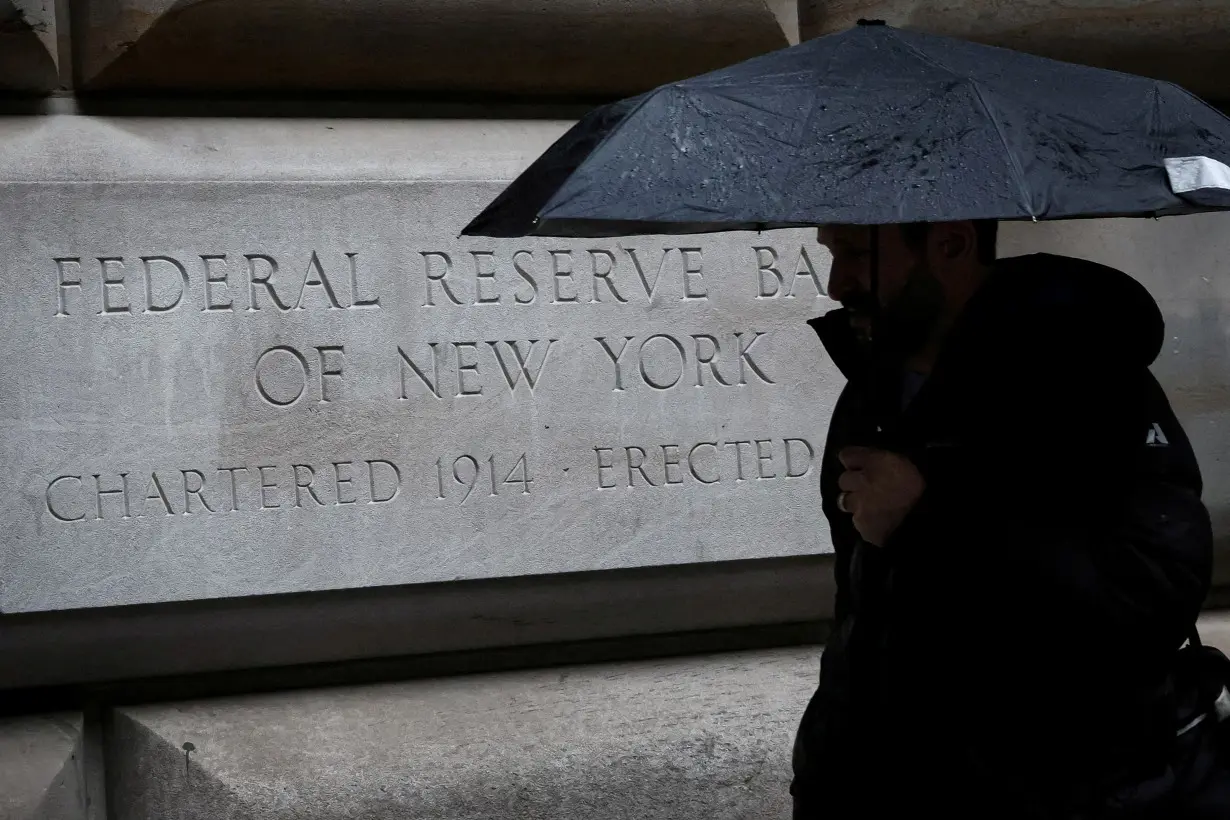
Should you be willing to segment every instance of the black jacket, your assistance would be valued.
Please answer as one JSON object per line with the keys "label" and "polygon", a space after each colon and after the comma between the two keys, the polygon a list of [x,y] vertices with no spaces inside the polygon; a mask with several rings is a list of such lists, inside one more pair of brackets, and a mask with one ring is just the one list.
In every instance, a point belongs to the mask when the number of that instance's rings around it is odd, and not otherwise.
{"label": "black jacket", "polygon": [[[1176,685],[1172,663],[1205,598],[1211,580],[1212,538],[1196,458],[1162,390],[1148,370],[1164,343],[1164,321],[1148,291],[1121,271],[1067,257],[1038,255],[1002,260],[962,313],[922,390],[901,410],[899,374],[861,361],[842,309],[812,321],[830,355],[849,380],[833,414],[820,477],[824,511],[831,525],[837,586],[835,629],[823,653],[820,685],[802,721],[795,745],[795,817],[840,820],[936,809],[943,818],[1088,817],[1082,810],[1176,799]],[[921,501],[883,549],[861,543],[848,516],[837,510],[838,451],[850,444],[874,445],[905,454],[920,467],[928,486]]]}

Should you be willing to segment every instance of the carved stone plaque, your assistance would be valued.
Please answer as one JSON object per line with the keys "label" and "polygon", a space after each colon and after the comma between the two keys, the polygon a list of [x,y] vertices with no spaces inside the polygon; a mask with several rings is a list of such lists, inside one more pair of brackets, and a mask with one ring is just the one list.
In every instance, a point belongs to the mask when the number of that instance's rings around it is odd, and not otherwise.
{"label": "carved stone plaque", "polygon": [[6,223],[20,228],[1,237],[4,340],[1,610],[17,612],[793,555],[829,550],[818,494],[819,459],[828,418],[842,381],[804,320],[832,307],[823,294],[828,262],[811,231],[591,241],[457,239],[462,224],[501,189],[500,182],[422,181],[153,181],[9,183],[0,188]]}

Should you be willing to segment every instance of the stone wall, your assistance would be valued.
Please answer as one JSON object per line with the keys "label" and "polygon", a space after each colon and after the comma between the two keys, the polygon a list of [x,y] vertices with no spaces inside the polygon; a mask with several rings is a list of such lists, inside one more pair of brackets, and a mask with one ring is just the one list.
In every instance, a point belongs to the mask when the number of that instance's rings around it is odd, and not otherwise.
{"label": "stone wall", "polygon": [[844,29],[861,18],[886,20],[890,25],[955,36],[1059,59],[1099,66],[1175,82],[1208,99],[1230,102],[1230,82],[1224,69],[1230,64],[1230,4],[1197,0],[1108,0],[1094,3],[1065,0],[799,0],[799,17],[804,39]]}
{"label": "stone wall", "polygon": [[[803,321],[833,307],[823,291],[829,261],[810,231],[592,242],[459,240],[462,224],[566,128],[581,104],[624,95],[785,45],[865,16],[1156,74],[1222,99],[1227,21],[1201,3],[1140,4],[1112,19],[1069,4],[819,3],[750,0],[381,1],[0,0],[0,106],[21,115],[0,117],[0,301],[6,364],[0,370],[0,659],[0,706],[28,714],[0,722],[0,819],[329,817],[786,816],[790,735],[815,680],[817,649],[727,650],[819,641],[833,602],[827,536],[818,508],[817,457],[841,381]],[[1222,554],[1230,547],[1226,312],[1227,216],[1004,227],[1003,254],[1052,249],[1119,265],[1148,285],[1165,311],[1171,341],[1156,368],[1199,450]],[[1041,425],[1039,443],[1071,456],[1062,432]],[[550,670],[443,677],[532,665]],[[671,656],[580,667],[577,662]]]}

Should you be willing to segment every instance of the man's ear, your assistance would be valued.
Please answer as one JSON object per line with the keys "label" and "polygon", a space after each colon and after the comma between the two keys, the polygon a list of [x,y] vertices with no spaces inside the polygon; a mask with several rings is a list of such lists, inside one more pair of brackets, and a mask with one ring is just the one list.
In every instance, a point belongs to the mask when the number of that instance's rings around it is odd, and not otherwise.
{"label": "man's ear", "polygon": [[931,231],[932,252],[942,259],[950,263],[977,256],[977,236],[972,222],[967,221],[939,223]]}

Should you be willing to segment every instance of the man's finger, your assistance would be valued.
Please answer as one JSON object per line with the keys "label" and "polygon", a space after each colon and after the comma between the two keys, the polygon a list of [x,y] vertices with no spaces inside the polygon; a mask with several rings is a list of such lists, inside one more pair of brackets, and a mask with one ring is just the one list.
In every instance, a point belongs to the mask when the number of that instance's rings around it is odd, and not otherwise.
{"label": "man's finger", "polygon": [[863,468],[877,451],[873,448],[853,446],[841,449],[838,457],[843,466],[848,470],[858,470]]}
{"label": "man's finger", "polygon": [[856,492],[867,488],[869,481],[866,473],[859,470],[853,470],[842,473],[839,479],[839,488],[844,491],[849,492]]}

